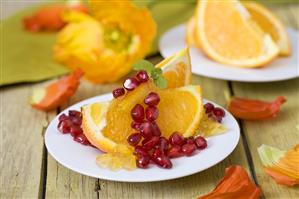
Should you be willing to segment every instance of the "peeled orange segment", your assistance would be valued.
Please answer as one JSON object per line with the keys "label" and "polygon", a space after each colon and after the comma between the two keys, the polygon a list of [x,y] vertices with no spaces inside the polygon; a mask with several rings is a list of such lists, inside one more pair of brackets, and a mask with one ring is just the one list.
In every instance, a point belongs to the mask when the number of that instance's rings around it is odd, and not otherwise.
{"label": "peeled orange segment", "polygon": [[196,46],[195,36],[196,38],[195,31],[196,23],[195,18],[193,15],[189,20],[186,25],[186,30],[185,39],[187,44],[191,46]]}
{"label": "peeled orange segment", "polygon": [[244,67],[259,67],[264,65],[273,60],[279,54],[279,49],[273,40],[272,40],[270,35],[264,33],[255,22],[251,19],[250,14],[242,5],[239,1],[235,0],[217,1],[211,1],[201,0],[198,4],[196,12],[198,30],[200,43],[204,52],[215,61],[229,65]]}
{"label": "peeled orange segment", "polygon": [[112,141],[108,138],[103,135],[102,131],[103,129],[106,125],[106,114],[109,106],[109,102],[97,102],[99,103],[88,104],[90,105],[83,106],[81,111],[83,120],[82,121],[82,126],[84,134],[87,138],[91,144],[92,144],[98,148],[106,152],[112,152],[114,148],[117,144]]}
{"label": "peeled orange segment", "polygon": [[163,75],[166,79],[168,84],[168,88],[174,88],[183,86],[191,84],[192,80],[191,63],[190,59],[189,50],[190,49],[186,48],[185,49],[163,60],[163,61],[156,65],[157,68],[161,68],[163,72]]}
{"label": "peeled orange segment", "polygon": [[288,36],[288,35],[281,21],[268,9],[262,5],[254,2],[244,2],[243,4],[245,7],[249,12],[252,18],[263,30],[265,32],[270,34],[272,38],[278,46],[279,47],[280,55],[289,55],[291,52],[290,46],[290,42]]}

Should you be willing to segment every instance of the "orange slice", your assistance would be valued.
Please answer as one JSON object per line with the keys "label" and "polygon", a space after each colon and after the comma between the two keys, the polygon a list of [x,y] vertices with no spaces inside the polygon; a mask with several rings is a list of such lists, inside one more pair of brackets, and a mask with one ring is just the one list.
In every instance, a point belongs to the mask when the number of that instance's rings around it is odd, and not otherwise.
{"label": "orange slice", "polygon": [[195,18],[193,15],[189,20],[186,25],[186,32],[185,37],[186,43],[190,46],[196,46],[196,40],[195,42],[196,34],[195,36],[196,32],[195,33],[196,23]]}
{"label": "orange slice", "polygon": [[131,127],[132,119],[130,113],[133,107],[138,103],[142,104],[145,97],[149,92],[153,91],[158,93],[160,97],[160,102],[158,106],[159,112],[159,116],[156,122],[159,126],[163,136],[168,137],[175,131],[181,132],[186,137],[194,135],[204,113],[201,90],[200,86],[187,86],[178,88],[159,90],[151,81],[139,85],[134,91],[128,92],[125,96],[114,99],[109,103],[96,103],[84,106],[82,109],[83,119],[82,125],[84,133],[91,143],[103,151],[112,153],[115,146],[119,144],[127,145],[127,137],[135,131]]}
{"label": "orange slice", "polygon": [[199,34],[198,34],[202,50],[210,57],[214,60],[229,65],[243,67],[260,67],[272,61],[279,53],[279,49],[269,34],[265,34],[259,26],[252,20],[248,11],[244,8],[240,2],[235,0],[217,1],[209,1],[201,0],[198,4],[196,10],[196,18]]}
{"label": "orange slice", "polygon": [[284,26],[280,20],[268,9],[262,5],[254,2],[244,2],[243,4],[250,14],[253,19],[265,32],[269,33],[278,46],[280,50],[280,55],[284,55],[286,56],[290,54],[291,52],[290,43],[287,32],[286,31]]}
{"label": "orange slice", "polygon": [[163,72],[163,75],[166,79],[168,83],[168,88],[173,88],[180,87],[182,86],[191,84],[192,80],[191,63],[190,59],[189,50],[190,49],[186,48],[181,51],[163,60],[163,61],[156,65],[157,68],[161,68]]}

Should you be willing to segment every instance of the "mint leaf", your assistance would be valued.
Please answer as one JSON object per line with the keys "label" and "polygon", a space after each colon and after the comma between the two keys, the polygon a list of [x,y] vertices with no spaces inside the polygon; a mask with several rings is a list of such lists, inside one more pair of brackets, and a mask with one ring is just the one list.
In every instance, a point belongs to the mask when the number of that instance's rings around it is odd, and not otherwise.
{"label": "mint leaf", "polygon": [[157,79],[161,76],[162,76],[162,70],[159,68],[154,68],[151,72],[150,74],[152,79],[154,80]]}
{"label": "mint leaf", "polygon": [[157,84],[155,85],[161,89],[163,89],[167,88],[167,81],[162,75],[160,76],[156,79],[154,79],[154,83]]}
{"label": "mint leaf", "polygon": [[137,62],[133,64],[133,69],[137,71],[140,70],[144,70],[149,74],[151,74],[152,70],[156,69],[155,68],[154,65],[150,62],[146,60],[141,60],[137,61]]}

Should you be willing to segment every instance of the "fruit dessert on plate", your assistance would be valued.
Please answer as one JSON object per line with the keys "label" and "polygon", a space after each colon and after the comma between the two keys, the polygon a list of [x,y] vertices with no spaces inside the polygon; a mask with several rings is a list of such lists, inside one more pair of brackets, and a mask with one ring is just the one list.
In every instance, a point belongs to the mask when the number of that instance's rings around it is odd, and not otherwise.
{"label": "fruit dessert on plate", "polygon": [[194,154],[196,150],[204,150],[208,145],[206,137],[225,132],[226,130],[221,121],[225,114],[224,110],[209,103],[203,104],[202,91],[200,85],[191,85],[191,69],[188,49],[184,49],[155,66],[144,60],[135,64],[134,69],[137,70],[136,76],[127,78],[124,82],[123,87],[116,89],[112,92],[114,99],[110,101],[94,103],[86,105],[81,108],[81,112],[69,112],[69,116],[65,115],[60,115],[58,128],[61,132],[66,133],[70,132],[74,140],[86,145],[91,145],[99,149],[105,153],[98,156],[96,160],[97,164],[102,167],[107,167],[113,170],[122,168],[130,170],[137,167],[142,168],[146,168],[151,164],[155,164],[162,168],[172,168],[172,164],[171,159],[183,156],[190,156]]}

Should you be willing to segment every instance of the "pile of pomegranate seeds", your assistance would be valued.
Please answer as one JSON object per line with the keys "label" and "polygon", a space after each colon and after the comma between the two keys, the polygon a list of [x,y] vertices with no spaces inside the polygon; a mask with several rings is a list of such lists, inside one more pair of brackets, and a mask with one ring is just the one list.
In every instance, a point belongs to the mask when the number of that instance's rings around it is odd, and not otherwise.
{"label": "pile of pomegranate seeds", "polygon": [[112,94],[113,93],[114,98],[117,98],[125,94],[125,88],[127,91],[131,91],[133,90],[137,87],[142,83],[147,82],[149,79],[149,77],[146,71],[142,70],[140,70],[136,75],[135,77],[130,77],[125,80],[123,84],[123,88],[118,88],[114,90],[113,90]]}
{"label": "pile of pomegranate seeds", "polygon": [[69,115],[64,114],[64,113],[59,116],[58,121],[59,119],[58,129],[61,133],[66,134],[70,133],[74,140],[75,141],[84,145],[91,145],[83,133],[83,131],[81,127],[82,121],[82,116],[81,112],[74,110],[70,110],[68,114]]}
{"label": "pile of pomegranate seeds", "polygon": [[[172,168],[172,163],[170,159],[179,157],[184,156],[191,156],[197,149],[201,150],[207,147],[207,141],[203,137],[199,136],[195,138],[193,137],[185,138],[180,134],[178,132],[174,132],[168,139],[162,136],[161,137],[161,132],[156,122],[155,122],[159,116],[159,112],[157,106],[160,102],[160,98],[158,94],[154,92],[150,92],[144,99],[144,104],[148,106],[145,108],[140,104],[136,104],[131,111],[131,116],[133,120],[131,126],[136,132],[127,137],[127,141],[130,145],[135,147],[134,154],[136,157],[136,165],[140,168],[147,168],[150,163],[154,163],[160,167],[169,169]],[[141,143],[141,145],[137,145]]]}
{"label": "pile of pomegranate seeds", "polygon": [[222,108],[218,107],[216,107],[211,103],[207,103],[204,105],[205,111],[205,112],[209,118],[210,118],[220,123],[221,123],[224,116],[225,116],[225,112]]}

